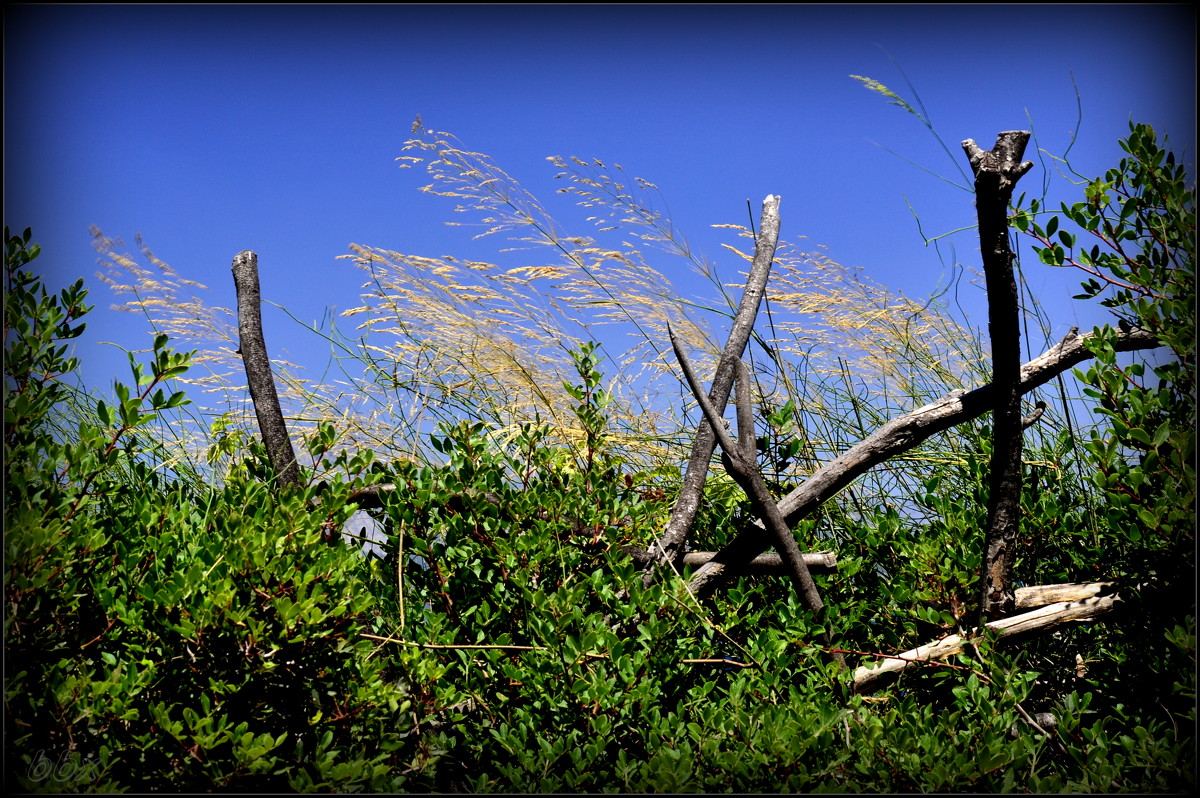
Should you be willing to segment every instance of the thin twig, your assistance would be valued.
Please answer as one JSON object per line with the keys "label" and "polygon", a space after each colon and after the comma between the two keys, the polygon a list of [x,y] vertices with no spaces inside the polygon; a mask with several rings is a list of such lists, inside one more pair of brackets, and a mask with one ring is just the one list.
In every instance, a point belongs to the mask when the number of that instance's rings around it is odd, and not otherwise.
{"label": "thin twig", "polygon": [[502,645],[484,644],[438,644],[418,643],[399,639],[388,636],[381,636],[365,633],[361,633],[362,637],[388,643],[395,643],[424,649],[443,650],[501,650],[534,651],[548,650],[545,646]]}
{"label": "thin twig", "polygon": [[685,664],[723,664],[735,667],[744,668],[751,668],[756,666],[750,663],[744,663],[724,658],[701,658],[693,659],[689,658],[680,661]]}
{"label": "thin twig", "polygon": [[[499,645],[489,644],[432,644],[407,641],[391,637],[362,633],[361,637],[388,643],[394,643],[429,650],[496,650],[527,651],[546,651],[550,649],[545,646]],[[762,667],[758,662],[745,663],[725,658],[687,658],[679,661],[685,664],[715,664],[722,663],[741,668]],[[583,653],[582,657],[590,659],[610,659],[611,655],[607,653]]]}

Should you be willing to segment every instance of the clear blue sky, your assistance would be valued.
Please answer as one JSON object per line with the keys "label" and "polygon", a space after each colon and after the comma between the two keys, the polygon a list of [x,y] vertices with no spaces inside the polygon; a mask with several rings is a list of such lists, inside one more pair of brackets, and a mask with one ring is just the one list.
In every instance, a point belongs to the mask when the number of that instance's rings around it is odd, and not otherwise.
{"label": "clear blue sky", "polygon": [[[88,277],[97,309],[79,353],[87,382],[98,387],[128,377],[124,354],[104,341],[135,350],[149,343],[143,319],[107,309],[114,297],[97,279],[90,224],[131,245],[136,232],[184,277],[206,283],[214,304],[234,307],[230,259],[244,248],[258,252],[264,296],[309,322],[358,303],[360,273],[338,258],[351,242],[431,256],[464,252],[466,234],[444,226],[449,202],[420,194],[424,173],[396,168],[417,113],[433,129],[451,132],[549,202],[555,187],[547,155],[597,157],[658,184],[678,228],[730,275],[737,266],[719,247],[729,237],[709,225],[746,222],[746,200],[780,193],[784,237],[826,247],[833,258],[913,297],[927,296],[954,274],[920,239],[906,197],[930,236],[974,223],[972,198],[887,151],[955,177],[966,162],[957,142],[970,136],[989,149],[1000,130],[1035,128],[1041,148],[1061,154],[1078,128],[1073,164],[1092,176],[1115,164],[1130,119],[1155,125],[1190,164],[1195,158],[1195,13],[1191,5],[869,6],[7,6],[4,12],[4,222],[18,231],[29,225],[45,251],[38,264],[53,286]],[[1053,274],[1026,256],[1026,275],[1055,319],[1055,334],[1099,318],[1070,297],[1079,283],[1075,273]],[[269,350],[320,367],[327,351],[269,306],[264,317]],[[910,97],[897,64],[908,74],[956,162],[920,124],[848,76],[868,75]],[[978,266],[977,242],[969,235],[955,239],[958,262]],[[1020,186],[1035,193],[1043,180],[1040,165]],[[982,296],[966,301],[983,324]],[[1082,97],[1080,125],[1072,76]]]}

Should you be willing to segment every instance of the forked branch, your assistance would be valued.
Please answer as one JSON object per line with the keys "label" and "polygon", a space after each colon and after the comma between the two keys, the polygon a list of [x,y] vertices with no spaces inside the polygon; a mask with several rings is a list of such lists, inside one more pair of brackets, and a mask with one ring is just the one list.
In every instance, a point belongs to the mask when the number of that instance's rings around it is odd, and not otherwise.
{"label": "forked branch", "polygon": [[1023,441],[1020,405],[1020,305],[1013,265],[1015,256],[1009,245],[1008,209],[1016,183],[1032,166],[1032,162],[1021,160],[1031,133],[1024,131],[1001,132],[992,151],[982,151],[971,138],[962,142],[975,176],[976,209],[989,308],[989,328],[992,347],[992,384],[995,395],[993,414],[993,451],[989,467],[989,488],[983,564],[980,623],[1002,618],[1011,613],[1015,602],[1011,579],[1019,528]]}

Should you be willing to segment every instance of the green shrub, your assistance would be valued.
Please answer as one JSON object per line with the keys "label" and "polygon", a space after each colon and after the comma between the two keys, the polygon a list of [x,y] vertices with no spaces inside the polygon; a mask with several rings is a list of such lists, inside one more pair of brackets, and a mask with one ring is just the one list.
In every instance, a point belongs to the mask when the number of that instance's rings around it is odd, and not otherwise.
{"label": "green shrub", "polygon": [[406,697],[358,631],[374,600],[361,582],[362,562],[348,547],[323,545],[323,525],[345,501],[345,484],[310,505],[311,491],[276,497],[265,482],[234,478],[221,488],[172,481],[140,461],[132,432],[149,424],[155,413],[185,403],[182,393],[167,394],[162,387],[186,368],[188,357],[167,350],[165,336],[156,339],[148,376],[134,363],[134,388],[117,385],[118,405],[96,407],[101,426],[80,420],[73,441],[55,440],[50,421],[65,396],[63,381],[75,366],[62,343],[82,333],[85,292],[80,281],[57,297],[48,295],[26,267],[39,253],[28,237],[9,237],[6,230],[5,543],[6,745],[10,773],[24,789],[62,791],[346,788],[353,786],[391,787],[392,761],[407,729]]}

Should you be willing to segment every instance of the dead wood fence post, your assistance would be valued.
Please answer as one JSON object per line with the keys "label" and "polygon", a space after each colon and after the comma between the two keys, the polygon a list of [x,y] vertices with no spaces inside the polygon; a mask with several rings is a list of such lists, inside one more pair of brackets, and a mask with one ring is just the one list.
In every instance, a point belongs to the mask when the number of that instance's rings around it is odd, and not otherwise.
{"label": "dead wood fence post", "polygon": [[1021,160],[1031,134],[1026,131],[1006,131],[999,133],[993,150],[984,151],[970,138],[961,143],[973,169],[980,243],[987,292],[993,367],[992,386],[996,399],[993,411],[993,452],[989,469],[989,489],[979,625],[1009,616],[1016,605],[1011,580],[1019,527],[1023,439],[1021,406],[1020,307],[1014,268],[1015,256],[1009,245],[1008,209],[1017,180],[1032,168],[1032,162]]}
{"label": "dead wood fence post", "polygon": [[234,257],[232,267],[238,304],[239,351],[243,360],[251,396],[260,430],[268,456],[279,486],[299,486],[301,482],[298,465],[282,414],[281,408],[266,348],[261,319],[261,297],[256,253],[246,250]]}

